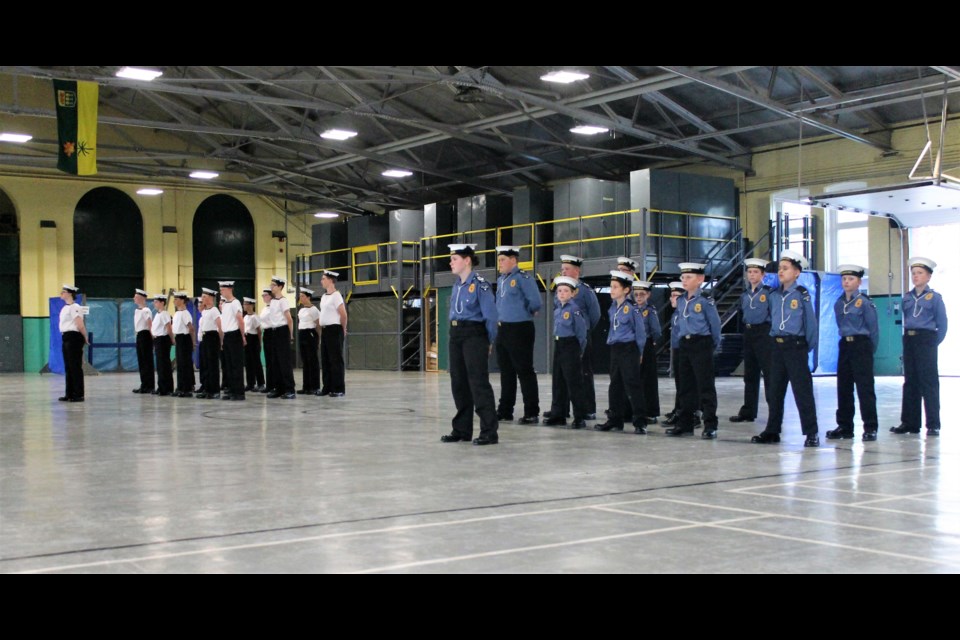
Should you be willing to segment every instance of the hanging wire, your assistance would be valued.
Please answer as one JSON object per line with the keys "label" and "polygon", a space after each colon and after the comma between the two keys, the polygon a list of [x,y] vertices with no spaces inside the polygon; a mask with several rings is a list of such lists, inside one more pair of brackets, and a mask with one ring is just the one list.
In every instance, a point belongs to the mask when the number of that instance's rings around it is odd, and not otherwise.
{"label": "hanging wire", "polygon": [[[928,117],[925,105],[925,101],[923,89],[920,90],[920,98],[924,122],[924,126],[927,139],[927,147],[932,146],[932,141],[930,135]],[[934,175],[933,153],[929,154],[931,176]],[[920,67],[918,67],[918,79],[922,80],[922,71]]]}

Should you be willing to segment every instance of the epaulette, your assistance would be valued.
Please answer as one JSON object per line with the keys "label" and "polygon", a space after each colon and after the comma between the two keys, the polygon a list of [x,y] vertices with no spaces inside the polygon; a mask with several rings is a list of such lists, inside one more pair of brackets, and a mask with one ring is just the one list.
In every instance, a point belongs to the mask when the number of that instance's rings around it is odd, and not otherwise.
{"label": "epaulette", "polygon": [[531,278],[530,274],[524,270],[520,269],[519,272],[524,278]]}
{"label": "epaulette", "polygon": [[485,278],[483,276],[479,274],[475,274],[475,278],[479,281],[482,282],[486,282]]}
{"label": "epaulette", "polygon": [[811,297],[809,291],[805,287],[801,285],[797,285],[796,289],[801,295],[805,301],[810,301]]}
{"label": "epaulette", "polygon": [[712,299],[712,295],[708,291],[704,290],[700,290],[699,293],[700,296],[706,299]]}
{"label": "epaulette", "polygon": [[584,281],[581,280],[579,284],[578,288],[584,288],[590,290],[592,290],[592,288],[589,284]]}

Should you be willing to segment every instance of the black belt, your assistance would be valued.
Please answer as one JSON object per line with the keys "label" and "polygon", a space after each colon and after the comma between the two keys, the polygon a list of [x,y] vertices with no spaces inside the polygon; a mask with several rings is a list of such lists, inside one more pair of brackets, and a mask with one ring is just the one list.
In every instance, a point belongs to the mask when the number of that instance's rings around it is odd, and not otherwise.
{"label": "black belt", "polygon": [[531,320],[526,320],[524,321],[498,321],[498,326],[509,325],[516,325],[534,322]]}
{"label": "black belt", "polygon": [[806,339],[802,337],[790,336],[775,336],[774,338],[775,342],[779,344],[798,345],[807,345]]}
{"label": "black belt", "polygon": [[555,336],[555,341],[577,341],[579,342],[577,338],[574,336]]}
{"label": "black belt", "polygon": [[689,334],[681,337],[683,338],[681,339],[690,340],[696,338],[712,338],[712,336],[711,335],[701,334]]}
{"label": "black belt", "polygon": [[480,321],[456,320],[451,321],[451,326],[456,327],[481,326],[484,325],[484,322]]}
{"label": "black belt", "polygon": [[768,322],[764,323],[754,324],[744,324],[747,329],[768,328],[772,325]]}
{"label": "black belt", "polygon": [[211,334],[215,334],[219,335],[219,332],[216,330],[210,330],[202,332],[202,335],[207,336],[205,335]]}
{"label": "black belt", "polygon": [[905,335],[911,336],[915,336],[932,335],[937,333],[936,331],[930,330],[916,329],[918,330],[907,330]]}
{"label": "black belt", "polygon": [[856,334],[858,335],[842,336],[843,341],[848,342],[852,342],[868,340],[870,336],[861,334]]}

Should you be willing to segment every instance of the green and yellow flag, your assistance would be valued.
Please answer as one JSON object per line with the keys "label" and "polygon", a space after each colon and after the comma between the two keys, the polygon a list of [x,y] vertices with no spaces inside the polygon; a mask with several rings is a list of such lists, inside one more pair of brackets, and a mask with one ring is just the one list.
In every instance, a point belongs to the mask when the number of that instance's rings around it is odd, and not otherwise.
{"label": "green and yellow flag", "polygon": [[98,93],[98,85],[93,82],[54,80],[59,143],[57,168],[72,175],[93,175],[97,173],[96,160]]}

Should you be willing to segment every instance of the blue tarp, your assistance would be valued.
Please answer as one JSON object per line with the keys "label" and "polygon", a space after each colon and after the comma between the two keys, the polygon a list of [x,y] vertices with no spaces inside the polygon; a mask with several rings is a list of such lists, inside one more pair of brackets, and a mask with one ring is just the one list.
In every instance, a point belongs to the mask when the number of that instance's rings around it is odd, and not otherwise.
{"label": "blue tarp", "polygon": [[[810,292],[815,311],[817,311],[819,326],[819,342],[809,354],[808,364],[811,371],[817,375],[835,375],[837,367],[839,337],[832,306],[842,290],[840,284],[840,275],[817,272],[805,271],[800,274],[798,282]],[[769,273],[764,276],[764,283],[775,288],[779,286],[778,275]]]}

